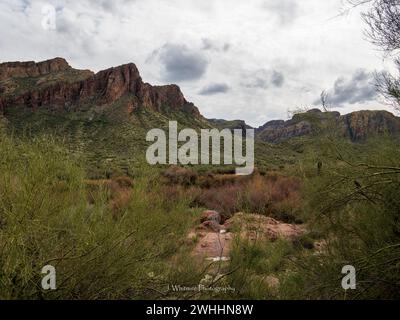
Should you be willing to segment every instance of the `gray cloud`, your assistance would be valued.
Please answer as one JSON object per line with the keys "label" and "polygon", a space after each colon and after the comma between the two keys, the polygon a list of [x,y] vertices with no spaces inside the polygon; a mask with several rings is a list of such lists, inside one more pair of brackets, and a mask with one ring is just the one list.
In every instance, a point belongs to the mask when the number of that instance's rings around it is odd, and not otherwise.
{"label": "gray cloud", "polygon": [[108,12],[114,14],[121,12],[125,5],[130,4],[135,2],[139,0],[111,0],[113,1],[107,0],[89,0],[89,3],[95,8],[99,8],[99,7]]}
{"label": "gray cloud", "polygon": [[[345,78],[341,77],[336,80],[332,89],[328,91],[328,101],[332,106],[336,107],[340,107],[347,103],[350,104],[364,103],[375,100],[378,94],[376,88],[374,84],[375,81],[374,74],[363,69],[359,69],[354,73],[350,79]],[[314,104],[319,104],[321,100],[317,100]]]}
{"label": "gray cloud", "polygon": [[271,77],[271,81],[274,86],[281,88],[284,83],[284,76],[281,72],[275,71],[274,70]]}
{"label": "gray cloud", "polygon": [[220,44],[208,38],[203,38],[202,41],[202,49],[205,50],[211,50],[219,52],[228,52],[231,46],[229,43],[226,43]]}
{"label": "gray cloud", "polygon": [[215,83],[207,86],[200,90],[199,94],[202,95],[213,95],[223,93],[227,93],[230,89],[230,88],[227,84],[223,83]]}
{"label": "gray cloud", "polygon": [[298,8],[298,2],[295,0],[266,0],[263,4],[263,8],[270,12],[274,14],[278,20],[280,24],[287,24],[293,22],[297,18],[299,6]]}
{"label": "gray cloud", "polygon": [[263,69],[259,69],[261,70],[258,70],[252,74],[245,75],[245,78],[250,78],[244,84],[245,87],[250,88],[260,88],[264,89],[268,88],[269,84],[270,75],[269,72]]}
{"label": "gray cloud", "polygon": [[163,67],[163,78],[168,81],[189,81],[196,80],[202,77],[207,70],[209,63],[206,57],[194,50],[189,49],[186,45],[166,44],[154,53],[157,56]]}
{"label": "gray cloud", "polygon": [[260,69],[253,73],[249,73],[244,76],[249,79],[243,85],[248,88],[253,88],[266,89],[271,86],[279,88],[283,86],[285,79],[283,73],[275,70],[269,71],[264,69]]}

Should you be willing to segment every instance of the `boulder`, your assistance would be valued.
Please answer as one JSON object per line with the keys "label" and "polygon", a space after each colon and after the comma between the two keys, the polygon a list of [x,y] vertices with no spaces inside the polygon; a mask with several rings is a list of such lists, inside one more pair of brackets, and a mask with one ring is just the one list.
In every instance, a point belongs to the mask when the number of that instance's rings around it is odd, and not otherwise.
{"label": "boulder", "polygon": [[202,227],[204,227],[204,228],[218,233],[223,229],[221,225],[217,222],[212,220],[208,221],[206,221],[202,223]]}
{"label": "boulder", "polygon": [[207,221],[211,221],[216,223],[219,224],[221,223],[221,215],[217,211],[207,210],[208,211],[204,211],[201,216],[201,223],[203,223]]}

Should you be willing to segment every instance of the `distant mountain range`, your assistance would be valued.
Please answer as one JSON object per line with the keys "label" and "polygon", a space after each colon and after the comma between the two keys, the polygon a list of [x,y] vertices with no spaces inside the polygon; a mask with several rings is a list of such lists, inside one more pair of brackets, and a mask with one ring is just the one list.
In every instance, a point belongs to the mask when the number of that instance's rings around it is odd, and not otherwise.
{"label": "distant mountain range", "polygon": [[[65,136],[73,149],[87,154],[92,160],[96,161],[124,163],[142,151],[145,145],[145,134],[151,128],[166,127],[169,120],[177,120],[181,126],[195,128],[214,128],[245,129],[251,127],[241,120],[230,121],[219,119],[205,119],[194,104],[187,101],[177,85],[153,86],[143,81],[136,66],[132,63],[94,73],[88,70],[78,70],[71,67],[64,58],[57,58],[41,62],[8,62],[0,64],[0,113],[14,132],[28,131],[32,133],[51,132]],[[277,144],[297,137],[310,137],[326,132],[334,133],[339,137],[346,137],[355,142],[364,140],[371,136],[386,134],[396,136],[400,135],[400,119],[387,111],[360,111],[341,116],[338,112],[322,112],[316,108],[307,112],[294,115],[292,119],[287,121],[279,120],[271,121],[256,129],[256,136],[260,142]]]}
{"label": "distant mountain range", "polygon": [[355,142],[364,140],[369,137],[382,135],[384,134],[396,136],[400,134],[400,118],[387,111],[359,111],[343,115],[338,112],[322,112],[318,109],[313,109],[303,113],[294,115],[292,119],[287,121],[280,120],[276,121],[271,121],[257,129],[257,134],[260,139],[270,142],[280,142],[295,137],[306,136],[319,133],[330,130],[339,136],[348,138]]}

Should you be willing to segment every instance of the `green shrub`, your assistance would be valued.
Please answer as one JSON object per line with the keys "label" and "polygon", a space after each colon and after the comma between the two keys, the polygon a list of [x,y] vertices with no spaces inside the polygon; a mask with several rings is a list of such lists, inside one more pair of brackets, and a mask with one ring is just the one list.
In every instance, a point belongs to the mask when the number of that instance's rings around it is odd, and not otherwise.
{"label": "green shrub", "polygon": [[[128,188],[132,188],[132,199],[121,208],[117,219],[109,205],[108,189],[102,188],[93,194],[89,202],[84,169],[77,164],[81,162],[73,158],[49,136],[27,140],[2,137],[0,143],[0,299],[126,299],[159,297],[158,286],[165,286],[174,267],[170,260],[178,252],[186,233],[194,218],[188,209],[189,199],[183,197],[172,203],[161,194],[155,172],[145,169],[141,170],[142,175],[136,178],[133,187],[130,180],[118,178],[117,182]],[[57,291],[44,291],[41,287],[42,269],[46,264],[56,267]],[[162,282],[147,277],[148,273],[154,273]]]}
{"label": "green shrub", "polygon": [[[400,192],[400,150],[397,142],[381,138],[378,142],[371,140],[367,143],[349,147],[349,143],[341,144],[326,144],[326,149],[321,151],[324,156],[324,173],[320,176],[310,175],[305,181],[304,197],[306,205],[304,218],[308,221],[308,228],[315,231],[310,236],[324,239],[325,244],[320,252],[305,254],[293,262],[281,288],[281,296],[288,298],[303,299],[398,299],[400,291]],[[353,265],[356,269],[357,290],[344,291],[341,285],[342,268],[346,265]],[[315,162],[302,163],[303,173],[308,172]]]}

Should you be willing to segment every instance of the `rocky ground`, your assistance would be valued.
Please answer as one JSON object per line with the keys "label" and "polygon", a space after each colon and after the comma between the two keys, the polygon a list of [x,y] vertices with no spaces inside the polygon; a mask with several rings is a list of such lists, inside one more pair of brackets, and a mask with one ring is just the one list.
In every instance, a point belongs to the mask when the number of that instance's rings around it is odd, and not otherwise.
{"label": "rocky ground", "polygon": [[193,253],[196,258],[212,261],[228,261],[233,241],[236,235],[253,242],[264,240],[274,241],[280,238],[294,240],[306,232],[305,228],[301,225],[289,224],[281,222],[271,218],[256,214],[251,214],[237,213],[230,219],[223,221],[221,215],[215,211],[204,211],[201,217],[200,225],[189,233],[188,238],[196,242]]}

